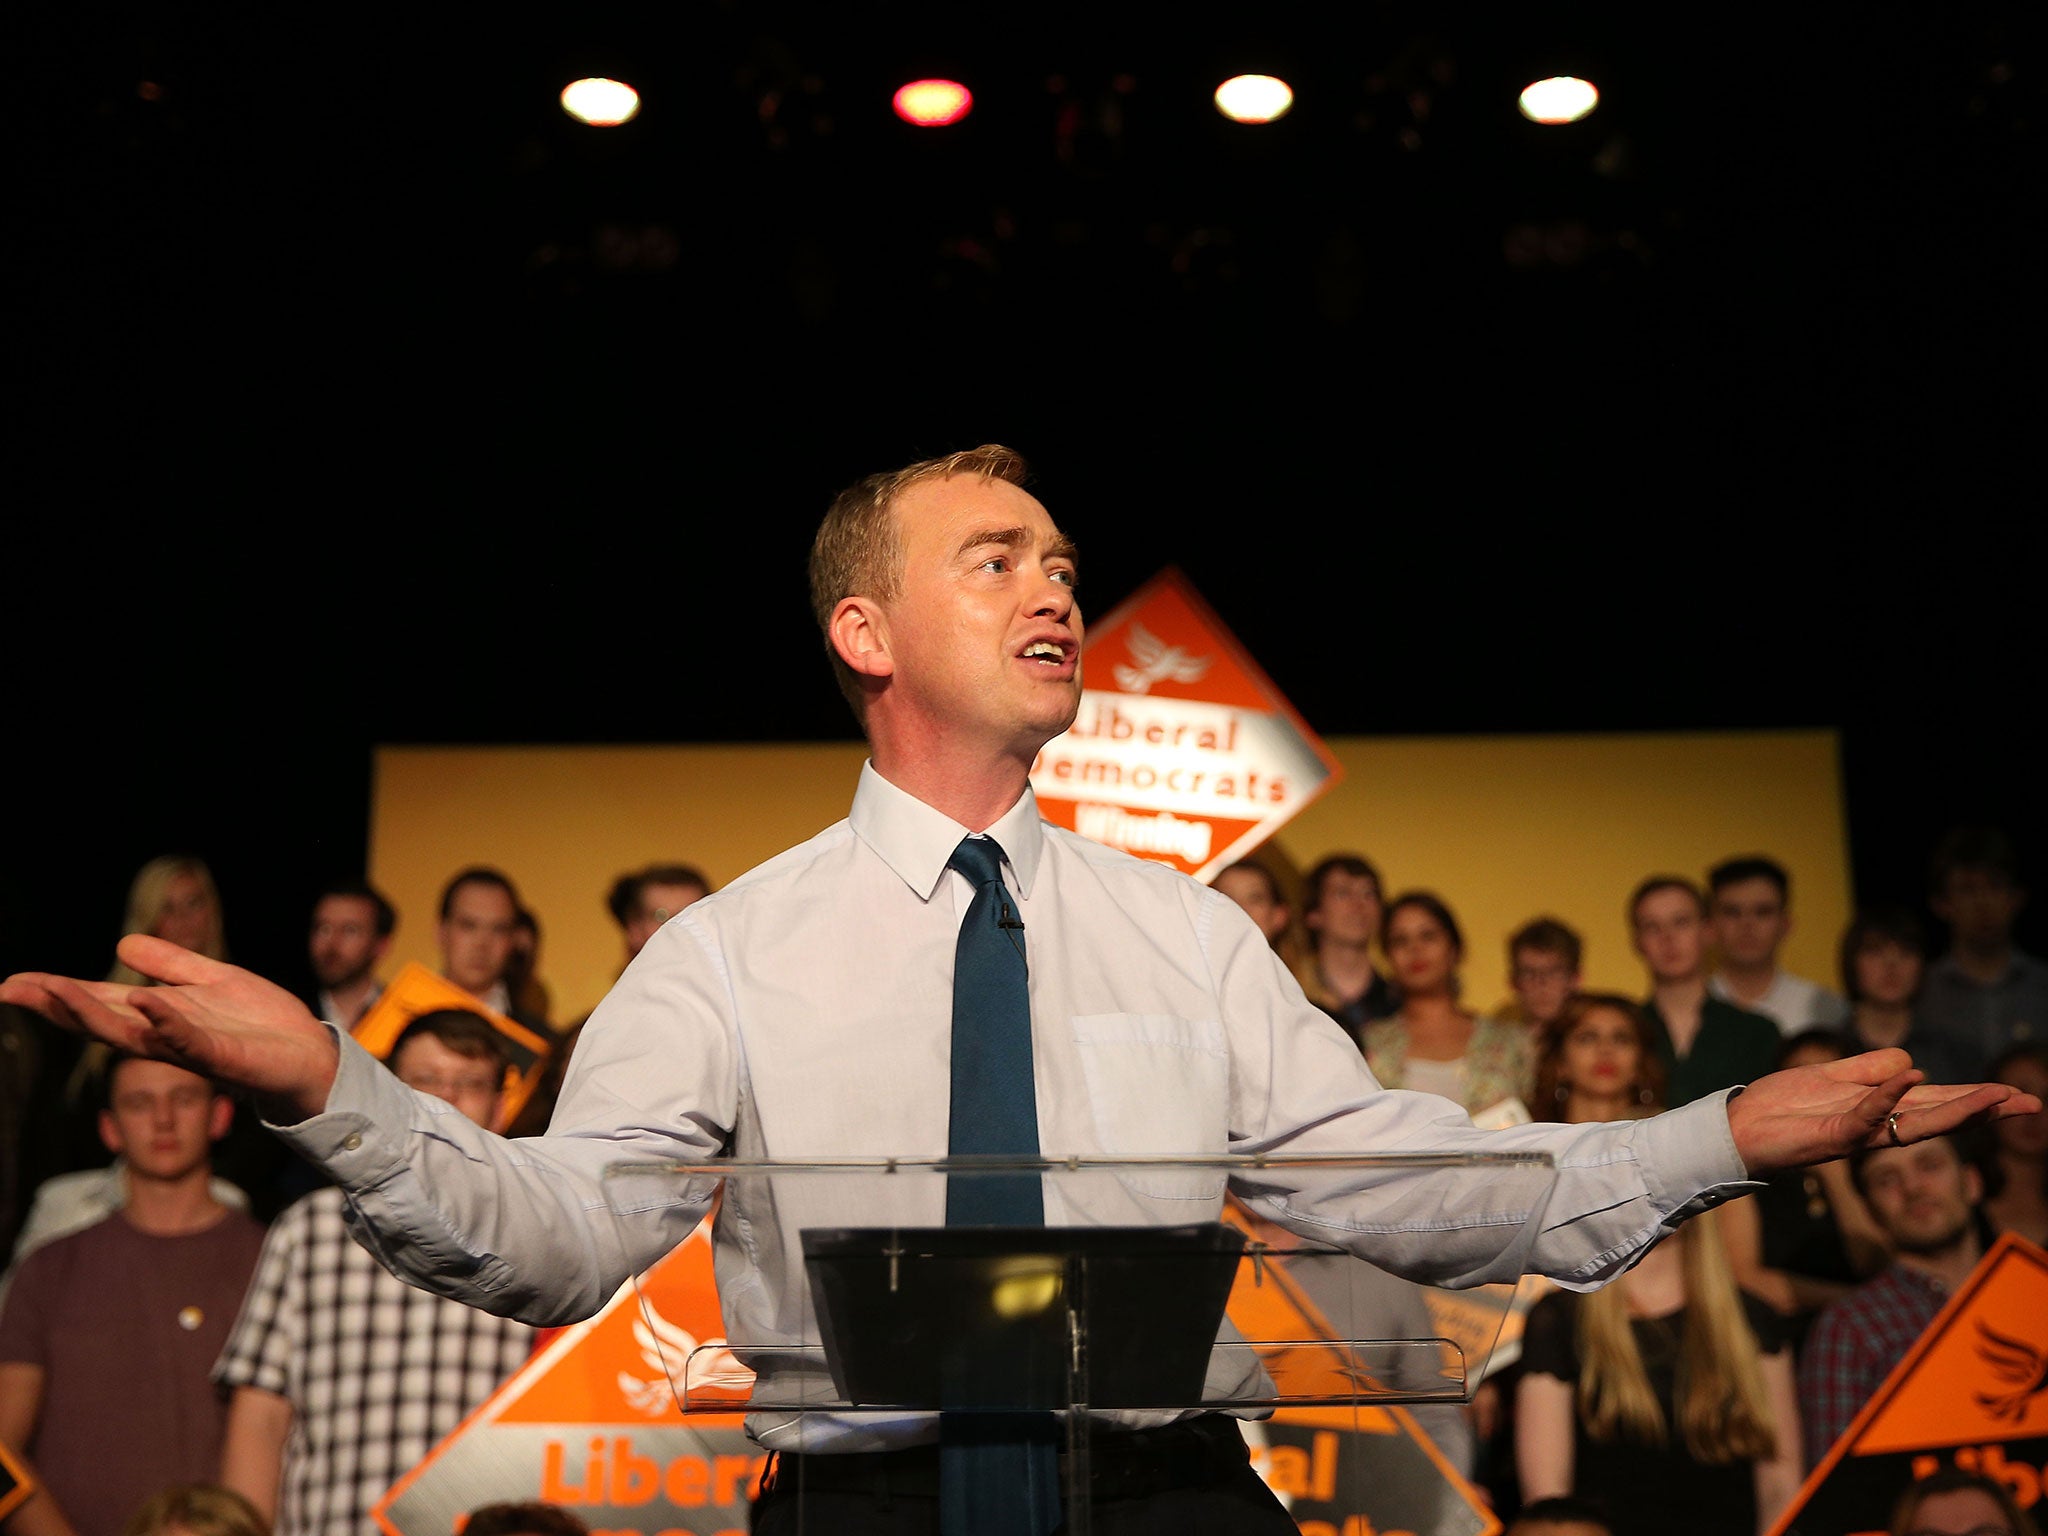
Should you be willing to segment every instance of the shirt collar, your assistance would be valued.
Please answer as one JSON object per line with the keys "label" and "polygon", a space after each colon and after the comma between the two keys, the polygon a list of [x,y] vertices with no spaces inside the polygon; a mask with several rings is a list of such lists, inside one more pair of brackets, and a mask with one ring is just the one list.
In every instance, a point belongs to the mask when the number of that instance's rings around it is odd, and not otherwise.
{"label": "shirt collar", "polygon": [[1950,1294],[1948,1288],[1932,1275],[1908,1265],[1895,1262],[1892,1267],[1901,1284],[1913,1289],[1917,1289],[1945,1300]]}
{"label": "shirt collar", "polygon": [[348,1029],[365,1017],[382,995],[385,986],[381,980],[373,979],[367,992],[358,1008],[354,1019],[342,1019],[339,1006],[330,990],[324,987],[318,989],[316,1000],[320,1018]]}
{"label": "shirt collar", "polygon": [[[868,761],[863,767],[849,817],[852,830],[924,901],[936,894],[952,854],[970,830],[883,778]],[[1028,784],[1016,804],[986,831],[1004,850],[1022,896],[1030,897],[1044,845],[1043,824]]]}
{"label": "shirt collar", "polygon": [[511,1005],[509,990],[502,980],[494,983],[482,993],[472,994],[484,1007],[500,1014],[509,1016]]}

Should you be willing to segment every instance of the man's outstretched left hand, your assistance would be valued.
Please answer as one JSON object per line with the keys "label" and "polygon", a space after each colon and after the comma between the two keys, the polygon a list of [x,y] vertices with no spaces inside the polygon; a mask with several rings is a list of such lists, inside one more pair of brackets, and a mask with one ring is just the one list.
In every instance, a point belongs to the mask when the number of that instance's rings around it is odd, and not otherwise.
{"label": "man's outstretched left hand", "polygon": [[1889,1146],[1908,1143],[1942,1135],[1965,1124],[2041,1112],[2042,1100],[2003,1084],[1927,1085],[1905,1051],[1884,1048],[1839,1060],[1775,1072],[1755,1081],[1728,1102],[1730,1128],[1739,1155],[1752,1176],[1832,1161],[1865,1147]]}

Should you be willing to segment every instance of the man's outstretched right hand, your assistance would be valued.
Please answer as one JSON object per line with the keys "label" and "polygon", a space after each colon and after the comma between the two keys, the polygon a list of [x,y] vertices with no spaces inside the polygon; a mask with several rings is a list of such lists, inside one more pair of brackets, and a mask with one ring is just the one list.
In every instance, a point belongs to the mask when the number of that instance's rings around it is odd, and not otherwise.
{"label": "man's outstretched right hand", "polygon": [[120,1050],[176,1063],[256,1097],[265,1116],[281,1123],[318,1113],[324,1108],[337,1071],[338,1052],[331,1032],[288,992],[250,972],[147,935],[129,935],[118,943],[119,958],[159,985],[141,988],[30,972],[18,973],[0,984],[0,1001],[30,1008],[59,1026],[88,1033]]}

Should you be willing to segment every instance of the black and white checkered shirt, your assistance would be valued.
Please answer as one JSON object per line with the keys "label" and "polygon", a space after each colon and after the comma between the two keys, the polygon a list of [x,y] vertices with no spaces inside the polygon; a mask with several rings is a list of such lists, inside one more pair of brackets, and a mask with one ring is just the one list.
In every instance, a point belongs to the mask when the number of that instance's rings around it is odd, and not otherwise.
{"label": "black and white checkered shirt", "polygon": [[325,1187],[295,1202],[272,1223],[246,1302],[212,1375],[225,1387],[253,1386],[287,1398],[295,1411],[285,1454],[275,1536],[379,1536],[370,1512],[384,1493],[529,1358],[533,1329],[417,1289],[391,1276],[347,1232],[341,1190]]}

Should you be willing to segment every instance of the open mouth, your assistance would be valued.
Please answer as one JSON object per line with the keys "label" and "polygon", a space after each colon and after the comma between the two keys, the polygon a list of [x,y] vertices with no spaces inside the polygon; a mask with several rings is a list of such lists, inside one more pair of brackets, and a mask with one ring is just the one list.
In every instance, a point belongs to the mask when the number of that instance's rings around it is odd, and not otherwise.
{"label": "open mouth", "polygon": [[1021,653],[1021,658],[1055,666],[1063,664],[1067,660],[1065,648],[1053,641],[1039,641],[1027,646]]}

